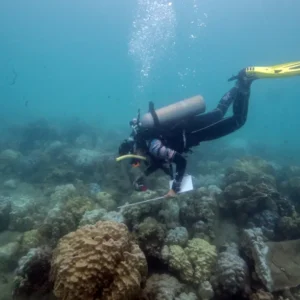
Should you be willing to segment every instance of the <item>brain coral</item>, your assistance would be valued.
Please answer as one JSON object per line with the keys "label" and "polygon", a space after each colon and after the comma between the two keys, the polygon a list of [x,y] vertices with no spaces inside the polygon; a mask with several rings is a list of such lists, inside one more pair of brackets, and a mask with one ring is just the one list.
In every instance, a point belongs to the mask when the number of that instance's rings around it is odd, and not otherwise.
{"label": "brain coral", "polygon": [[138,246],[133,241],[127,228],[124,224],[107,221],[102,222],[100,221],[93,225],[87,225],[80,228],[76,231],[68,234],[62,238],[54,251],[51,266],[51,279],[54,283],[54,293],[59,299],[70,300],[84,299],[85,300],[116,300],[135,299],[138,295],[140,291],[140,285],[147,275],[147,265],[145,256]]}

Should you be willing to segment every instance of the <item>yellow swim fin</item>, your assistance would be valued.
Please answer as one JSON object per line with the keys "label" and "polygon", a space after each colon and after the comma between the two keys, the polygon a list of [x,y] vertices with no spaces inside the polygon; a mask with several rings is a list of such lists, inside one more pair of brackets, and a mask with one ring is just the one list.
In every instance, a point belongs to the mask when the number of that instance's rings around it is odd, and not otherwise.
{"label": "yellow swim fin", "polygon": [[271,66],[255,66],[247,67],[245,70],[246,76],[250,78],[256,79],[263,78],[278,78],[295,76],[300,75],[300,61],[296,61],[298,62],[291,62],[284,64],[277,65]]}

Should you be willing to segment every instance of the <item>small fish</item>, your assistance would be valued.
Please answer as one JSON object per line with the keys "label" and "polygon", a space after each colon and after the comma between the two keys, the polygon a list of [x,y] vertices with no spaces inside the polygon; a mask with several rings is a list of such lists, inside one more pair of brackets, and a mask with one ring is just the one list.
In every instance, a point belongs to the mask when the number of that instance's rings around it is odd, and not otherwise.
{"label": "small fish", "polygon": [[26,100],[25,103],[25,107],[28,107],[29,101],[30,100]]}

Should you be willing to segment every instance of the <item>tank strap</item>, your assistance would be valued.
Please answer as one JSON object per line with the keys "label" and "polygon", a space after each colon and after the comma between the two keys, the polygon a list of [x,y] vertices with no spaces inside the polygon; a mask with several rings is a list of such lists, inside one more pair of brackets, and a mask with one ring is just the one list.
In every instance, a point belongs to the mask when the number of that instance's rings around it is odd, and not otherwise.
{"label": "tank strap", "polygon": [[154,107],[154,104],[151,100],[149,103],[149,112],[151,115],[153,119],[155,127],[157,127],[161,124],[159,124],[159,120]]}

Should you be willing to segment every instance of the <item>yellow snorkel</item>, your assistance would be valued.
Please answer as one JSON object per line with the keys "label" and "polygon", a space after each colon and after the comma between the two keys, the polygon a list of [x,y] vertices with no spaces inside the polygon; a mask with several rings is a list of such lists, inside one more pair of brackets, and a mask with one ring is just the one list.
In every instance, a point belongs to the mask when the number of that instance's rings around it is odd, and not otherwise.
{"label": "yellow snorkel", "polygon": [[116,158],[116,161],[119,162],[125,159],[133,159],[131,158],[136,159],[143,160],[147,160],[147,158],[143,156],[137,155],[130,154],[126,155],[120,156]]}

